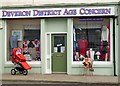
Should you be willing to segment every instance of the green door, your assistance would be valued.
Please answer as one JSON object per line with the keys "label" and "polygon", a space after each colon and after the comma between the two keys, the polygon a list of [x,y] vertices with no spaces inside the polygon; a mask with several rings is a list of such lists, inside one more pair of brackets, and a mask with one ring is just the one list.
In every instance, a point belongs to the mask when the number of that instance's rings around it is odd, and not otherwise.
{"label": "green door", "polygon": [[67,52],[66,48],[67,50],[66,46],[67,42],[66,44],[66,34],[55,34],[53,35],[52,36],[52,72],[55,73],[66,73],[67,71],[67,55],[66,50]]}

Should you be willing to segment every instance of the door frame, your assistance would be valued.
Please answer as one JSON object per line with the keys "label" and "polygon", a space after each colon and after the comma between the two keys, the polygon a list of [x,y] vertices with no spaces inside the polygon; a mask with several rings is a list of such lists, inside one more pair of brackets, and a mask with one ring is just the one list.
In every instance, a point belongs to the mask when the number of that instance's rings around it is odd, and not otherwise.
{"label": "door frame", "polygon": [[[67,73],[67,33],[65,32],[60,33],[62,32],[58,33],[53,33],[49,34],[51,35],[51,45],[50,43],[51,47],[51,58],[50,56],[51,59],[51,73]],[[52,57],[52,35],[65,35],[66,37],[65,42],[66,40],[66,72],[54,72],[52,69],[53,65],[52,67],[53,63],[52,62],[53,62]]]}

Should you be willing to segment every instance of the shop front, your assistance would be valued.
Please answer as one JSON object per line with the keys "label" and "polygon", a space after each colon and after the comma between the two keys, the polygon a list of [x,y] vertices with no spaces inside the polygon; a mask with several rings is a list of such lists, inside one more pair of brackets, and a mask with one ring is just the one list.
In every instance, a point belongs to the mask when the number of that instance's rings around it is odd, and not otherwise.
{"label": "shop front", "polygon": [[1,13],[2,13],[2,19],[3,17],[2,23],[1,36],[3,49],[2,53],[3,59],[3,73],[10,73],[10,71],[13,66],[11,62],[12,52],[13,48],[17,47],[21,47],[23,55],[25,56],[28,63],[33,68],[28,72],[32,73],[36,73],[49,74],[56,73],[77,74],[83,74],[83,58],[81,57],[86,57],[86,56],[93,59],[93,63],[94,73],[96,75],[112,75],[116,74],[117,68],[115,63],[117,52],[114,52],[116,47],[115,45],[116,41],[114,35],[117,30],[116,11],[116,7],[114,6],[106,6],[102,7],[89,7],[61,8],[35,8],[25,9],[27,8],[21,9],[3,9]]}

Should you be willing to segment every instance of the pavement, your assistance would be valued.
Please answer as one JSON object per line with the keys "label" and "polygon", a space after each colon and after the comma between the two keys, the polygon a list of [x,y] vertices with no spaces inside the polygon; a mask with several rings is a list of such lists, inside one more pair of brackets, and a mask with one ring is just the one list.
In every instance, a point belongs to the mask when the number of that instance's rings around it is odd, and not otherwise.
{"label": "pavement", "polygon": [[19,74],[15,75],[7,74],[3,74],[2,77],[2,81],[11,81],[15,82],[17,81],[32,82],[55,82],[70,83],[100,83],[105,84],[103,83],[114,84],[118,84],[119,80],[120,79],[116,76],[111,76],[95,75],[84,75],[86,76],[80,75],[75,75],[59,74],[29,74],[25,76],[26,75],[21,75]]}

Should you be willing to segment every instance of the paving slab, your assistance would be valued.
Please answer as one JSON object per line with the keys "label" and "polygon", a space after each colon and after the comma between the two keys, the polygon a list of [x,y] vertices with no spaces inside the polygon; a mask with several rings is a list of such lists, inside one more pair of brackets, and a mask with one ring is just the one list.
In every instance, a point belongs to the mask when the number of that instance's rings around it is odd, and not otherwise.
{"label": "paving slab", "polygon": [[90,75],[85,76],[81,75],[74,75],[60,74],[43,74],[45,75],[41,74],[29,74],[25,76],[26,75],[18,75],[20,74],[16,75],[4,74],[2,76],[2,80],[5,81],[26,81],[27,83],[27,81],[31,82],[29,81],[34,82],[63,82],[68,83],[66,82],[71,83],[76,83],[74,82],[79,83],[110,83],[117,84],[118,82],[118,77],[114,76],[105,76],[101,75],[97,76],[99,75],[94,75],[90,76]]}

